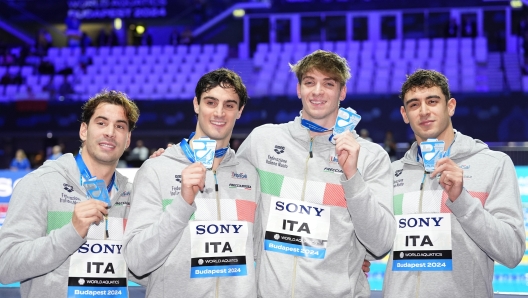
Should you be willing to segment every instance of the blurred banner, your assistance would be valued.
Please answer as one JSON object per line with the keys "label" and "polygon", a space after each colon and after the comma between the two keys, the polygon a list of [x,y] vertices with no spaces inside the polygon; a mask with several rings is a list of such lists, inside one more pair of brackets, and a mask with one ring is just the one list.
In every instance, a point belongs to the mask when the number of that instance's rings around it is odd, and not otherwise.
{"label": "blurred banner", "polygon": [[97,1],[89,0],[68,0],[68,13],[73,14],[79,19],[103,19],[126,18],[152,18],[165,17],[167,14],[166,8],[167,4],[167,0],[129,0],[111,1],[101,0]]}
{"label": "blurred banner", "polygon": [[[523,142],[528,140],[528,101],[519,100],[524,95],[514,93],[500,96],[498,101],[496,95],[486,93],[476,94],[453,94],[457,101],[456,113],[452,117],[454,128],[469,136],[489,142]],[[69,102],[50,101],[42,110],[36,111],[18,110],[16,102],[0,103],[0,137],[44,136],[51,131],[55,137],[72,133],[72,127],[79,127],[79,115],[83,101]],[[392,130],[396,142],[403,142],[414,138],[411,127],[403,122],[400,110],[401,102],[397,95],[368,95],[350,94],[340,105],[344,107],[352,107],[363,118],[356,129],[368,128],[371,139],[383,141],[386,130]],[[141,116],[134,131],[135,135],[144,133],[150,136],[163,136],[177,134],[186,135],[196,127],[196,117],[190,99],[184,100],[135,101],[141,111]],[[282,123],[291,121],[298,115],[302,107],[301,101],[295,96],[271,96],[267,97],[252,97],[245,108],[234,129],[235,134],[248,133],[257,126],[268,123]]]}

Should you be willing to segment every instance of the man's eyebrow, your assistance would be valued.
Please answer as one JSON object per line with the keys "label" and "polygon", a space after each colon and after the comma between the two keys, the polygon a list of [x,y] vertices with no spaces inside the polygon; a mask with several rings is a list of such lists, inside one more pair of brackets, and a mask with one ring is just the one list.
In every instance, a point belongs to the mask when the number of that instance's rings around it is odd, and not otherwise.
{"label": "man's eyebrow", "polygon": [[[337,81],[337,79],[329,77],[327,77],[322,80],[324,81]],[[315,78],[310,76],[306,76],[301,80],[310,79],[315,79]]]}
{"label": "man's eyebrow", "polygon": [[108,118],[104,116],[98,115],[100,116],[96,116],[94,119],[94,120],[99,119],[108,120]]}
{"label": "man's eyebrow", "polygon": [[[220,101],[218,99],[212,96],[206,96],[202,99],[205,99],[203,100],[208,99],[216,101]],[[236,100],[233,99],[229,99],[224,102],[239,104],[238,103]]]}
{"label": "man's eyebrow", "polygon": [[[97,116],[93,119],[95,120],[100,119],[108,121],[110,120],[106,117],[101,115],[99,116]],[[115,121],[119,123],[123,123],[127,125],[128,125],[128,121],[126,120],[118,119],[120,120]]]}
{"label": "man's eyebrow", "polygon": [[[440,99],[442,98],[438,95],[430,95],[425,98],[427,99],[431,99],[433,98]],[[412,102],[417,101],[419,100],[416,98],[412,98],[408,100],[405,103],[406,105]]]}
{"label": "man's eyebrow", "polygon": [[416,98],[412,98],[410,99],[406,101],[405,100],[405,105],[407,105],[412,102],[417,101],[419,100]]}
{"label": "man's eyebrow", "polygon": [[437,98],[437,99],[441,99],[442,98],[438,95],[430,95],[426,97],[426,99]]}

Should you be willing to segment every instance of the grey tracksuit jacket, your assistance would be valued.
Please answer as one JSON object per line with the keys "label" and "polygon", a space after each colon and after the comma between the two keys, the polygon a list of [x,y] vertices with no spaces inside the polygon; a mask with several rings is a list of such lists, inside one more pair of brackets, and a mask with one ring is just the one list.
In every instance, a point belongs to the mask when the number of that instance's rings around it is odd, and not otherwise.
{"label": "grey tracksuit jacket", "polygon": [[396,228],[392,210],[392,193],[390,161],[386,151],[378,145],[367,141],[354,134],[361,146],[358,162],[358,172],[347,181],[335,157],[335,146],[330,143],[327,135],[311,138],[308,130],[301,126],[299,116],[293,122],[277,125],[264,125],[255,129],[242,144],[237,152],[237,156],[250,162],[259,171],[262,197],[259,213],[260,242],[264,242],[264,237],[271,209],[278,208],[270,205],[271,198],[282,198],[319,204],[330,210],[330,223],[326,254],[323,260],[290,255],[267,250],[260,243],[257,265],[258,293],[260,297],[370,297],[370,287],[361,267],[368,251],[376,256],[382,256],[390,250],[393,242]]}
{"label": "grey tracksuit jacket", "polygon": [[[234,151],[229,150],[215,172],[207,171],[204,193],[198,192],[194,204],[190,205],[181,197],[181,171],[191,164],[178,144],[170,148],[160,157],[147,160],[137,172],[134,182],[134,192],[131,210],[125,234],[125,258],[131,271],[140,276],[150,273],[147,289],[147,297],[256,297],[256,292],[254,259],[254,235],[253,231],[259,191],[256,171],[249,163],[236,159]],[[247,275],[233,277],[191,278],[191,242],[189,221],[219,221],[247,221],[249,231],[246,246]]]}
{"label": "grey tracksuit jacket", "polygon": [[[67,297],[67,291],[70,257],[87,239],[104,239],[104,233],[91,233],[95,227],[90,229],[86,238],[80,237],[74,228],[71,221],[75,204],[87,200],[85,188],[80,185],[80,173],[74,158],[72,154],[65,154],[55,161],[48,161],[41,167],[25,176],[16,186],[11,197],[6,218],[0,232],[0,283],[6,284],[21,281],[20,286],[22,297]],[[109,217],[113,217],[123,221],[122,225],[109,231],[110,239],[122,240],[130,205],[131,193],[132,186],[126,177],[116,172],[115,186],[111,193],[111,208],[109,208]]]}
{"label": "grey tracksuit jacket", "polygon": [[[437,178],[431,178],[424,171],[423,163],[417,160],[418,146],[415,142],[402,159],[393,163],[394,195],[394,215],[422,213],[441,213],[451,217],[452,255],[452,271],[392,271],[392,252],[388,264],[383,286],[384,297],[476,297],[493,297],[492,281],[495,261],[511,268],[515,267],[522,259],[525,249],[525,231],[518,183],[513,163],[507,154],[491,150],[483,142],[457,132],[457,136],[450,150],[450,157],[464,172],[462,194],[453,202],[447,198],[447,194],[440,185]],[[423,189],[419,188],[423,180]]]}

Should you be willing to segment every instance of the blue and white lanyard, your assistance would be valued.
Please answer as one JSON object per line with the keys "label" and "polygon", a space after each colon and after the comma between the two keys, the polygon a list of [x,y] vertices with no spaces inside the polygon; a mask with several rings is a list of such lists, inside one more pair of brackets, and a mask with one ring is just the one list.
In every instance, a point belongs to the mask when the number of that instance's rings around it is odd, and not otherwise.
{"label": "blue and white lanyard", "polygon": [[[187,139],[184,138],[180,143],[180,146],[186,156],[190,162],[194,163],[195,159],[193,151],[188,143]],[[227,152],[229,148],[229,144],[227,147],[225,147],[215,150],[215,158],[220,158],[224,156]],[[195,132],[192,132],[188,139],[191,140],[192,138],[195,134]]]}
{"label": "blue and white lanyard", "polygon": [[[87,181],[93,178],[93,177],[90,172],[83,160],[81,154],[81,149],[75,158],[76,162],[81,174],[81,177],[80,184],[83,185],[83,178],[86,182]],[[115,181],[115,175],[116,177],[115,171],[110,182],[107,188],[108,193],[110,193],[114,185]],[[117,185],[116,188],[117,190]]]}
{"label": "blue and white lanyard", "polygon": [[[313,132],[321,133],[331,131],[333,130],[333,128],[329,129],[321,126],[311,121],[301,118],[301,125],[309,130]],[[332,134],[331,134],[328,140],[331,142],[334,135]]]}

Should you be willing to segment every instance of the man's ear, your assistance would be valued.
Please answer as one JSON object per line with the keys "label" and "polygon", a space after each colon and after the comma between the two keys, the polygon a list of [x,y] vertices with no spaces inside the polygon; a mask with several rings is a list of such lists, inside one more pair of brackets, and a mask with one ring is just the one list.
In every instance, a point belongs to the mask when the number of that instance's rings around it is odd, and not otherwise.
{"label": "man's ear", "polygon": [[456,100],[455,98],[451,98],[447,103],[448,112],[450,117],[452,117],[454,115],[456,107]]}
{"label": "man's ear", "polygon": [[340,95],[339,100],[342,101],[346,98],[347,90],[347,86],[345,85],[341,88],[340,93]]}
{"label": "man's ear", "polygon": [[194,110],[195,114],[199,114],[199,104],[197,98],[198,97],[194,97],[193,102]]}
{"label": "man's ear", "polygon": [[84,122],[82,122],[80,128],[79,132],[79,136],[82,142],[86,141],[87,137],[87,133],[88,125]]}
{"label": "man's ear", "polygon": [[400,108],[400,112],[402,116],[403,120],[406,124],[409,124],[409,121],[407,116],[406,111],[404,107],[405,106],[401,106]]}
{"label": "man's ear", "polygon": [[241,116],[245,106],[242,106],[238,112],[237,114],[237,118],[235,119],[240,119]]}
{"label": "man's ear", "polygon": [[127,135],[127,137],[125,149],[126,149],[130,146],[131,138],[131,132],[129,131]]}
{"label": "man's ear", "polygon": [[301,98],[300,83],[297,83],[296,88],[298,98],[301,99]]}

